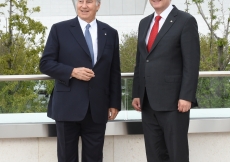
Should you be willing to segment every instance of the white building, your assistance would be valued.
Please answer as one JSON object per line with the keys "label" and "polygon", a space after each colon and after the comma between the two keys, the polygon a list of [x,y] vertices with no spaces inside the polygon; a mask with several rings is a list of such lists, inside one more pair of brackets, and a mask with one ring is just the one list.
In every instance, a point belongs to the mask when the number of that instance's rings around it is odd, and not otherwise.
{"label": "white building", "polygon": [[[150,4],[147,0],[102,0],[100,9],[98,13],[97,18],[99,20],[107,23],[119,31],[120,39],[123,33],[128,33],[132,31],[137,31],[138,27],[139,21],[146,16],[154,12],[154,11]],[[41,12],[32,14],[31,17],[42,22],[46,26],[48,27],[47,34],[48,34],[51,26],[55,23],[61,21],[70,19],[75,17],[76,15],[74,3],[75,3],[75,0],[28,0],[28,7],[30,8],[38,6],[42,7],[41,8]],[[199,32],[203,34],[208,33],[208,28],[201,16],[198,12],[197,6],[190,1],[189,11],[198,21]],[[228,8],[230,7],[230,1],[228,0],[213,0],[217,8],[221,8],[219,1],[223,4],[225,18],[228,18],[230,12]],[[172,4],[173,4],[179,9],[185,11],[186,6],[185,2],[189,0],[172,0]],[[7,15],[5,16],[0,15],[0,29],[5,30],[3,26],[6,26],[6,21]],[[208,16],[209,9],[208,8],[208,1],[204,2],[206,3],[202,4],[204,13]],[[218,36],[222,37],[223,30],[218,31]],[[7,11],[0,7],[0,12],[8,13]],[[221,11],[218,12],[218,18],[222,15]],[[2,3],[6,0],[0,0],[0,3]],[[224,28],[220,26],[221,29]]]}

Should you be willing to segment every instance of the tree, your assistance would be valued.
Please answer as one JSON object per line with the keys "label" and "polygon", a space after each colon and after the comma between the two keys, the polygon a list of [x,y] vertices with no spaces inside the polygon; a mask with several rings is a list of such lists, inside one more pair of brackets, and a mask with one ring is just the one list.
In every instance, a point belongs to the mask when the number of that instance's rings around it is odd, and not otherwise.
{"label": "tree", "polygon": [[[27,6],[27,0],[6,0],[5,2],[0,4],[0,8],[9,8],[8,19],[8,26],[5,25],[6,31],[0,31],[0,75],[15,75],[36,74],[40,74],[38,67],[39,59],[39,55],[43,51],[44,45],[44,41],[46,28],[41,22],[33,20],[30,15],[36,12],[40,12],[40,7],[37,7],[30,9]],[[40,99],[38,94],[35,92],[40,89],[35,87],[41,86],[39,81],[18,81],[16,82],[4,82],[0,83],[0,113],[21,112],[31,112],[46,111],[45,106],[43,106],[44,101],[42,102],[43,99]],[[7,15],[7,13],[0,13],[1,14]]]}
{"label": "tree", "polygon": [[[120,52],[121,68],[121,72],[133,72],[134,70],[136,59],[137,41],[137,32],[136,32],[133,31],[128,34],[123,34],[120,46]],[[122,100],[123,106],[127,109],[133,109],[131,104],[132,100],[132,79],[122,79]]]}
{"label": "tree", "polygon": [[[204,0],[192,0],[193,4],[195,4],[197,8],[199,13],[202,17],[204,21],[207,26],[209,31],[207,35],[200,34],[201,57],[200,64],[200,70],[203,71],[210,71],[208,70],[214,71],[218,70],[219,71],[228,70],[229,68],[230,55],[229,40],[230,14],[230,11],[229,13],[227,18],[225,17],[226,11],[224,10],[224,6],[223,1],[217,0],[220,5],[220,9],[215,6],[215,0],[210,0],[207,2],[209,11],[208,16],[204,13],[203,8]],[[204,108],[207,107],[209,108],[214,107],[230,107],[229,99],[230,101],[230,91],[229,78],[200,78],[198,85],[197,97],[199,101],[199,105]],[[190,1],[186,0],[185,4],[187,6],[186,10],[188,13],[188,6],[191,5]],[[221,37],[219,35],[221,28],[223,31]],[[217,16],[219,12],[222,16]]]}
{"label": "tree", "polygon": [[137,32],[136,32],[133,31],[128,34],[123,34],[120,46],[120,52],[121,68],[121,72],[132,72],[134,71],[136,55],[137,43]]}
{"label": "tree", "polygon": [[[192,1],[197,7],[199,13],[202,17],[204,21],[208,28],[209,32],[206,36],[203,36],[203,38],[208,38],[209,47],[205,50],[208,51],[209,55],[204,55],[207,57],[213,58],[211,63],[212,63],[216,71],[217,70],[222,71],[227,69],[230,59],[230,55],[229,50],[230,50],[229,46],[230,20],[230,9],[228,9],[229,14],[227,18],[226,19],[225,15],[227,11],[224,10],[224,2],[219,0],[211,0],[208,1],[208,5],[209,11],[208,16],[204,13],[202,5],[204,2],[204,0],[192,0]],[[220,8],[216,8],[215,3],[216,1],[218,1],[220,5]],[[189,0],[186,0],[186,4],[188,5],[190,4]],[[222,29],[222,36],[218,36],[220,35],[219,33]],[[216,54],[216,58],[212,56]],[[200,58],[202,59],[201,62],[205,58]],[[218,14],[222,14],[219,17]],[[217,62],[214,65],[213,62]]]}

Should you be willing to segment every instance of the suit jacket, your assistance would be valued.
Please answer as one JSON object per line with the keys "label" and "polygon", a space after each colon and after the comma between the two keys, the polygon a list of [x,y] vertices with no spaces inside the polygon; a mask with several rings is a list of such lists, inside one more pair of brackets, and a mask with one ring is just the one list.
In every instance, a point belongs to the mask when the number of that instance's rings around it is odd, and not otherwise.
{"label": "suit jacket", "polygon": [[157,111],[168,111],[177,110],[178,106],[178,100],[181,99],[193,102],[192,103],[192,107],[197,105],[195,94],[196,93],[199,71],[200,50],[198,30],[197,23],[194,17],[189,14],[179,10],[174,6],[173,10],[171,11],[159,32],[149,53],[146,48],[146,43],[145,41],[148,29],[153,18],[154,14],[148,16],[141,20],[139,26],[137,51],[133,85],[133,98],[140,98],[142,106],[145,92],[145,88],[149,100],[150,106]]}
{"label": "suit jacket", "polygon": [[[108,25],[97,20],[98,30],[98,55],[96,64],[92,68],[92,62],[87,44],[77,17],[76,18],[55,24],[52,26],[44,51],[43,55],[40,61],[40,70],[41,72],[50,76],[55,79],[55,85],[49,101],[48,112],[48,117],[58,121],[79,121],[83,120],[90,104],[90,107],[93,120],[97,123],[105,123],[108,119],[108,109],[112,107],[120,110],[121,106],[121,77],[120,72],[119,49],[119,40],[117,31]],[[84,81],[74,78],[70,78],[73,69],[78,67],[84,67],[92,69],[96,76],[89,81]]]}

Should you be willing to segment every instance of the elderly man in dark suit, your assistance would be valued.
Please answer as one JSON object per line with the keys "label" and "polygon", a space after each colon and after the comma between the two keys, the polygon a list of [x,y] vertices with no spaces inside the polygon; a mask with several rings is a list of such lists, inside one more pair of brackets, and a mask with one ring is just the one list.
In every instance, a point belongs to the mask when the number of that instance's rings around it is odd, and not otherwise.
{"label": "elderly man in dark suit", "polygon": [[190,108],[196,106],[197,102],[195,96],[197,87],[199,67],[200,53],[199,39],[197,23],[194,17],[189,14],[179,10],[175,6],[171,5],[171,0],[149,0],[151,5],[155,9],[155,13],[151,14],[140,21],[139,27],[137,51],[136,62],[133,85],[133,100],[132,104],[135,109],[142,112],[142,119],[145,142],[147,158],[148,162],[189,162],[189,155],[187,134],[189,125],[189,116]]}
{"label": "elderly man in dark suit", "polygon": [[78,15],[76,18],[58,23],[52,26],[40,63],[40,68],[41,72],[50,76],[55,79],[55,86],[51,95],[48,108],[48,116],[56,121],[58,150],[58,162],[78,162],[78,146],[79,136],[81,136],[82,142],[82,162],[102,162],[103,156],[102,152],[103,148],[105,130],[107,121],[115,118],[121,106],[121,80],[119,54],[119,40],[117,31],[105,23],[98,21],[95,17],[100,5],[100,0],[77,0],[76,5]]}

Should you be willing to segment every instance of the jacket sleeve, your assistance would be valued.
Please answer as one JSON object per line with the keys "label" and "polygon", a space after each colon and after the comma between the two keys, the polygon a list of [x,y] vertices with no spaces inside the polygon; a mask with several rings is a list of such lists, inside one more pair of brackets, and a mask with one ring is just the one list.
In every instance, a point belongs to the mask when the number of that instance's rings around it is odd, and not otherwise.
{"label": "jacket sleeve", "polygon": [[[140,98],[140,97],[139,94],[140,96],[139,88],[140,90],[139,75],[139,69],[140,57],[140,53],[138,44],[137,43],[137,48],[136,59],[136,63],[134,71],[133,85],[132,92],[132,98]],[[140,29],[140,25],[139,23],[138,36],[138,41],[139,39],[139,35],[140,31],[139,33]]]}
{"label": "jacket sleeve", "polygon": [[182,31],[181,38],[181,45],[183,64],[183,74],[181,87],[180,94],[180,99],[186,100],[188,101],[195,102],[195,97],[197,86],[199,74],[200,51],[200,49],[198,29],[197,23],[194,17],[191,16],[187,21]]}
{"label": "jacket sleeve", "polygon": [[57,26],[55,25],[53,25],[49,34],[47,42],[42,56],[40,60],[40,62],[39,67],[41,72],[52,77],[53,78],[59,80],[61,84],[62,83],[68,86],[69,84],[70,77],[73,69],[73,67],[64,64],[59,62],[58,57],[59,59],[59,42]]}
{"label": "jacket sleeve", "polygon": [[116,109],[121,110],[121,78],[120,63],[119,46],[119,40],[117,31],[116,30],[115,39],[115,47],[114,49],[112,63],[110,71],[110,104],[109,103],[110,108],[118,108]]}

